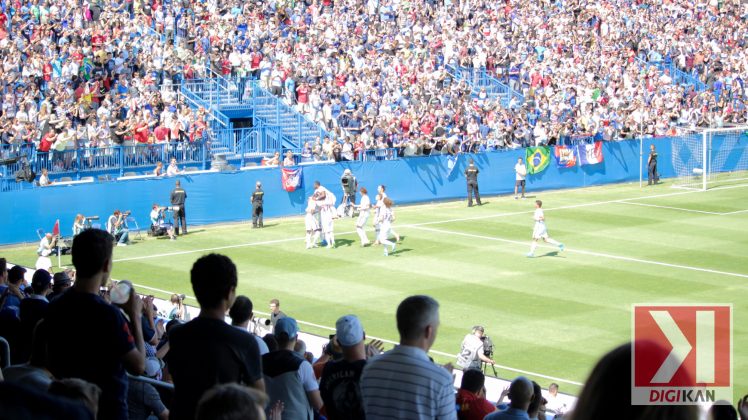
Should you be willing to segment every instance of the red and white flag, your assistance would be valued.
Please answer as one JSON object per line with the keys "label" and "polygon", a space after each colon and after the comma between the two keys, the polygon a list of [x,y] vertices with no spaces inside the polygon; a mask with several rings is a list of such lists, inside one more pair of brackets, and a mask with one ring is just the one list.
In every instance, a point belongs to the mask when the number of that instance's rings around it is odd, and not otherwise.
{"label": "red and white flag", "polygon": [[53,237],[54,236],[59,236],[60,234],[60,228],[59,223],[60,225],[59,219],[57,219],[52,230]]}
{"label": "red and white flag", "polygon": [[288,192],[292,192],[301,186],[302,178],[302,168],[292,169],[285,168],[281,168],[281,178],[282,184],[282,188]]}
{"label": "red and white flag", "polygon": [[578,151],[579,161],[581,166],[588,165],[598,164],[603,162],[603,155],[602,142],[598,141],[593,144],[584,144],[578,146]]}

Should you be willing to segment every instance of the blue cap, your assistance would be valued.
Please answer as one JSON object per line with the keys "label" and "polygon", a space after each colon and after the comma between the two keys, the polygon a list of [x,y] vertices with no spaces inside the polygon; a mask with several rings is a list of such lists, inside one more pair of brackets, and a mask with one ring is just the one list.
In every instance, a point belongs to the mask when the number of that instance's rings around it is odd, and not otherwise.
{"label": "blue cap", "polygon": [[284,332],[290,340],[296,337],[299,331],[299,329],[296,320],[293,318],[287,317],[278,319],[276,323],[274,331],[274,335],[278,335]]}

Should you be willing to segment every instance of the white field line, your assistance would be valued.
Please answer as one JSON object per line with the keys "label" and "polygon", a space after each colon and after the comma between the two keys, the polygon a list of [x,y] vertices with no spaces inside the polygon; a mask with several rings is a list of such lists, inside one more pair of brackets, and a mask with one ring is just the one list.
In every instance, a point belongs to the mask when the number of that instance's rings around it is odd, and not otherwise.
{"label": "white field line", "polygon": [[[305,237],[294,237],[281,239],[237,244],[215,247],[189,250],[117,259],[112,262],[121,262],[134,261],[172,256],[202,253],[221,250],[274,244],[298,241],[303,241]],[[570,205],[543,209],[546,211],[553,211],[571,209],[602,205],[614,203],[628,203],[629,201],[673,196],[703,192],[699,190],[694,190],[690,191],[678,192],[651,195],[626,199],[612,200],[594,202]],[[396,225],[396,227],[416,227],[451,223],[521,215],[528,214],[533,214],[535,210],[527,210],[525,211],[511,212],[469,217],[461,218],[457,218],[412,224],[402,225]],[[335,232],[339,235],[342,235],[355,233],[355,231],[347,231],[343,232]],[[706,191],[715,191],[717,188]]]}
{"label": "white field line", "polygon": [[[498,364],[495,364],[496,368],[531,376],[542,378],[553,381],[561,382],[579,386],[583,386],[583,384],[579,382],[533,372]],[[325,330],[335,332],[335,328],[306,321],[301,320],[297,320],[298,323]],[[140,289],[150,290],[167,294],[172,294],[173,292],[134,283],[132,284]],[[398,342],[389,339],[367,335],[367,339],[375,339],[393,345],[399,344]],[[456,358],[457,355],[430,349],[430,353],[451,358]],[[255,313],[260,315],[269,316],[269,314],[261,311],[255,311]],[[194,300],[196,298],[187,294],[186,297]]]}
{"label": "white field line", "polygon": [[[699,267],[668,263],[637,258],[616,255],[578,249],[572,249],[566,248],[564,252],[600,257],[630,262],[667,267],[685,270],[742,278],[748,279],[748,274],[728,272]],[[520,241],[482,235],[473,234],[462,232],[431,228],[416,226],[409,226],[413,228],[438,233],[482,239],[525,246],[529,248],[530,241]],[[556,249],[556,247],[548,245],[542,244],[543,247]]]}
{"label": "white field line", "polygon": [[656,205],[654,204],[640,203],[628,201],[622,201],[619,203],[623,204],[632,205],[665,209],[687,212],[702,214],[713,215],[717,215],[722,216],[730,213],[714,212],[683,208],[668,206]]}
{"label": "white field line", "polygon": [[730,212],[722,213],[722,215],[731,215],[743,213],[748,213],[748,209],[744,210],[742,210],[734,211]]}

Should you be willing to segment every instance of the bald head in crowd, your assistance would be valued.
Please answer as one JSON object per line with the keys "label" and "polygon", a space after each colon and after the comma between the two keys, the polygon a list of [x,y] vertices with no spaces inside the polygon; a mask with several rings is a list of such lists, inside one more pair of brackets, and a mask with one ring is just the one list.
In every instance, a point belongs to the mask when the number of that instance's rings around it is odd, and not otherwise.
{"label": "bald head in crowd", "polygon": [[511,401],[511,407],[525,411],[527,411],[533,396],[533,385],[531,381],[525,377],[521,376],[516,378],[511,382],[508,395]]}

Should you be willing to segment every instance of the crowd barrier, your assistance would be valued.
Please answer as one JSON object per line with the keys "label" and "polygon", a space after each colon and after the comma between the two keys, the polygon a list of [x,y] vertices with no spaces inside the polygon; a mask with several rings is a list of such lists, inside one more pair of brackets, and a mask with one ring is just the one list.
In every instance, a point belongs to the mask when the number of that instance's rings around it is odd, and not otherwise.
{"label": "crowd barrier", "polygon": [[[61,233],[69,236],[75,215],[80,213],[86,216],[98,215],[104,220],[115,209],[130,210],[141,226],[147,225],[151,206],[155,203],[166,205],[175,180],[180,179],[187,193],[186,214],[189,225],[246,220],[252,216],[249,198],[256,181],[262,182],[266,193],[265,206],[266,218],[302,214],[306,205],[306,198],[312,194],[315,179],[342,198],[339,180],[344,169],[351,169],[361,185],[374,192],[378,184],[386,184],[388,193],[397,204],[425,202],[466,197],[466,186],[463,173],[471,156],[480,170],[479,178],[481,193],[488,196],[513,192],[515,177],[513,168],[519,157],[524,157],[524,149],[459,156],[450,172],[450,159],[445,155],[384,160],[373,160],[321,165],[303,165],[302,184],[296,191],[288,192],[282,188],[280,169],[276,167],[258,167],[240,171],[180,175],[172,178],[140,179],[102,183],[79,184],[61,188],[39,188],[8,191],[2,194],[4,204],[0,208],[0,245],[38,240],[35,229],[51,230],[56,220],[60,219]],[[540,174],[528,176],[528,191],[579,187],[639,180],[640,150],[638,141],[603,142],[604,162],[595,165],[560,168],[554,161]],[[663,178],[675,176],[671,161],[671,144],[670,140],[644,139],[645,160],[649,144],[656,144],[661,157],[659,171]]]}

